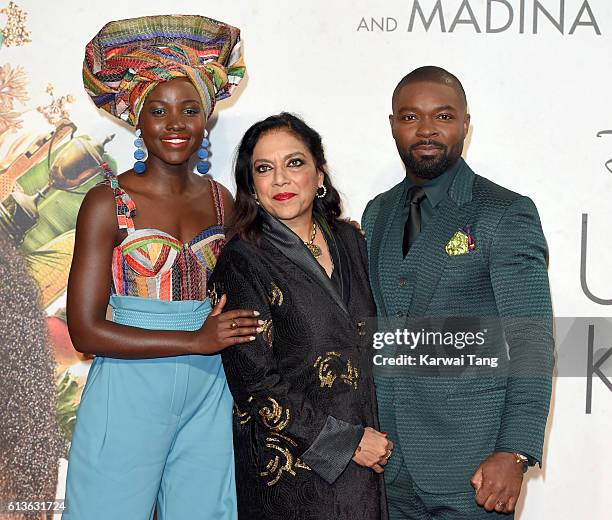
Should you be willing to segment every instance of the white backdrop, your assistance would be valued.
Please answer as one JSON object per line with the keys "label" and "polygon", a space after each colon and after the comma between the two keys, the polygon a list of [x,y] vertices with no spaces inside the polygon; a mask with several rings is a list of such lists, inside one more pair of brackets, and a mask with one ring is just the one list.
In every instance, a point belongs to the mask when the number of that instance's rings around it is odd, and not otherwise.
{"label": "white backdrop", "polygon": [[[118,135],[107,148],[123,170],[131,167],[132,139],[130,132],[96,110],[82,89],[81,70],[84,45],[110,19],[174,12],[206,15],[241,27],[248,75],[231,101],[220,103],[212,128],[212,175],[234,191],[230,163],[237,143],[250,123],[282,110],[299,113],[323,135],[333,178],[344,196],[346,213],[358,220],[369,198],[397,183],[404,174],[391,137],[387,119],[393,87],[404,74],[421,65],[434,64],[447,68],[461,79],[467,93],[473,123],[464,155],[476,173],[535,199],[550,248],[550,275],[555,312],[559,316],[612,316],[612,306],[595,303],[586,296],[580,285],[581,214],[589,214],[588,288],[600,298],[612,298],[610,271],[612,252],[612,174],[604,165],[612,156],[612,135],[595,136],[599,131],[612,129],[612,3],[607,0],[496,0],[443,0],[440,4],[445,32],[436,17],[427,31],[418,15],[409,31],[412,9],[420,7],[428,19],[436,0],[359,0],[288,2],[277,0],[141,1],[21,0],[19,4],[27,13],[32,42],[27,45],[2,49],[0,62],[20,63],[28,74],[31,105],[46,104],[45,84],[52,82],[58,95],[73,94],[76,99],[69,112],[81,131],[99,139],[114,131]],[[593,413],[585,414],[586,378],[557,377],[542,470],[530,469],[520,506],[519,519],[610,519],[607,495],[612,484],[610,438],[612,430],[612,394],[599,379],[593,382]],[[491,13],[491,28],[508,26],[503,32],[487,32],[487,5]],[[371,25],[372,18],[394,30],[384,31]],[[472,22],[453,24],[459,10],[458,19]],[[538,12],[534,29],[534,7]]]}

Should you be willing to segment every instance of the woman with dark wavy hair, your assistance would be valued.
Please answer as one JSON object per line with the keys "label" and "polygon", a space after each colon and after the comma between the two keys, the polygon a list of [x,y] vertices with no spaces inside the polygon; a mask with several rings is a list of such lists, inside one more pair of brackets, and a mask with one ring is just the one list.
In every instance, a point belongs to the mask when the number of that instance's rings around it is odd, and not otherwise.
{"label": "woman with dark wavy hair", "polygon": [[367,276],[367,258],[364,240],[353,226],[340,220],[340,198],[329,177],[320,135],[295,115],[282,113],[252,125],[240,142],[235,168],[237,191],[233,223],[234,239],[227,244],[218,261],[211,280],[215,296],[228,295],[227,309],[258,308],[264,321],[263,332],[253,341],[228,348],[222,355],[225,372],[234,401],[234,438],[239,517],[247,520],[302,519],[364,520],[386,518],[382,477],[383,467],[391,454],[392,444],[377,428],[376,405],[369,353],[367,318],[376,314]]}

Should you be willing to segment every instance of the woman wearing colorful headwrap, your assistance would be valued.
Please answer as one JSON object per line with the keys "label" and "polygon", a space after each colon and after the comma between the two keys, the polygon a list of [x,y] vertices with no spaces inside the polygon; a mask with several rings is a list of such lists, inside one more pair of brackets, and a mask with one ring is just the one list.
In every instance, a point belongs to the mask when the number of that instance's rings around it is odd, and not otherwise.
{"label": "woman wearing colorful headwrap", "polygon": [[[86,46],[83,77],[86,89],[95,104],[137,128],[135,168],[117,176],[103,163],[107,181],[87,193],[78,217],[74,255],[68,288],[68,324],[73,343],[79,351],[96,355],[83,393],[70,452],[64,520],[150,519],[156,509],[158,520],[236,519],[236,506],[231,422],[232,399],[228,390],[218,350],[251,340],[260,330],[255,309],[221,313],[226,300],[223,296],[213,309],[207,296],[207,280],[225,243],[224,222],[233,203],[226,189],[211,179],[193,173],[189,159],[198,154],[198,171],[207,171],[205,126],[217,100],[229,96],[244,74],[238,29],[201,16],[157,16],[110,22]],[[143,143],[149,156],[144,160]]]}

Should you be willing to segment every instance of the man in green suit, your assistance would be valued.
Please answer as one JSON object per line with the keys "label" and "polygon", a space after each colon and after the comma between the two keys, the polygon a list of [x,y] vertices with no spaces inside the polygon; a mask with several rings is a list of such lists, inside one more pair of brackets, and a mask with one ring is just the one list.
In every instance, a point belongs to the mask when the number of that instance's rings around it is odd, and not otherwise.
{"label": "man in green suit", "polygon": [[361,223],[368,240],[371,284],[379,316],[411,323],[416,319],[443,319],[471,317],[466,323],[498,322],[500,332],[480,349],[502,352],[504,372],[486,374],[471,370],[456,378],[440,370],[412,376],[396,372],[378,372],[377,385],[381,431],[386,431],[396,447],[384,468],[391,519],[443,520],[468,520],[512,517],[521,487],[524,469],[541,461],[545,427],[549,408],[553,359],[552,313],[547,270],[547,248],[537,211],[531,199],[510,191],[474,173],[460,156],[470,122],[464,89],[457,78],[442,68],[427,66],[412,71],[399,82],[392,97],[391,131],[407,173],[404,180],[368,203]]}

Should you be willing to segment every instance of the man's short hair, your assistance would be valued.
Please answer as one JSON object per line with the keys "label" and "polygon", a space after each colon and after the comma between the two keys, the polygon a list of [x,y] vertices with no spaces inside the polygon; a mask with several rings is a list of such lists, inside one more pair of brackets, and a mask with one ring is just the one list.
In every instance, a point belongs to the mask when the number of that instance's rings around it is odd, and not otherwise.
{"label": "man's short hair", "polygon": [[418,82],[432,82],[444,84],[454,88],[464,102],[467,110],[467,98],[463,86],[457,77],[443,68],[435,66],[422,66],[410,72],[401,79],[394,90],[392,100],[393,104],[401,89],[410,84]]}

